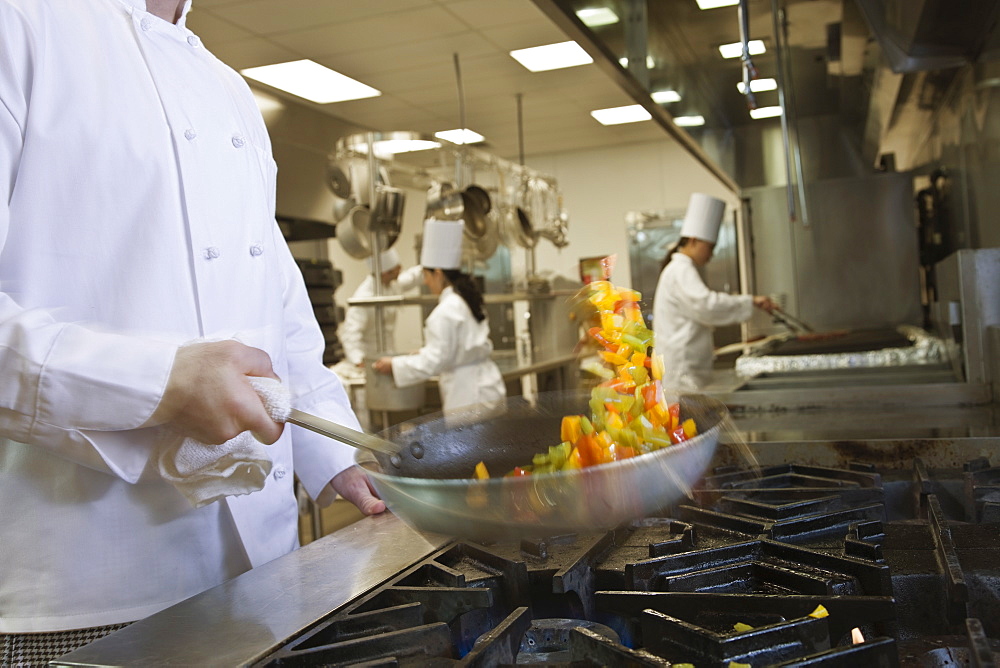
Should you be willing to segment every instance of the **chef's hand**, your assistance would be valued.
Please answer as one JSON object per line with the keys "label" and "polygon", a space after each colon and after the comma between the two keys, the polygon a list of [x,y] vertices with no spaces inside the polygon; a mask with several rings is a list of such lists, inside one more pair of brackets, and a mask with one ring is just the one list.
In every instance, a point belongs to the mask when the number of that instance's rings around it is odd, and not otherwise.
{"label": "chef's hand", "polygon": [[379,373],[391,375],[392,369],[391,356],[385,356],[372,363],[372,367]]}
{"label": "chef's hand", "polygon": [[763,310],[769,313],[771,313],[778,308],[778,304],[766,296],[760,295],[753,296],[753,302],[754,306]]}
{"label": "chef's hand", "polygon": [[359,467],[353,466],[340,473],[332,479],[331,484],[340,496],[352,503],[365,515],[372,515],[382,513],[386,508],[385,503],[379,498],[372,487],[366,474]]}
{"label": "chef's hand", "polygon": [[262,443],[273,444],[281,435],[283,426],[270,418],[259,397],[249,382],[249,376],[266,377],[279,380],[273,371],[269,354],[259,349],[250,347],[232,340],[213,342],[195,343],[179,347],[162,400],[145,426],[165,425],[180,434],[206,444],[220,444],[248,430]]}

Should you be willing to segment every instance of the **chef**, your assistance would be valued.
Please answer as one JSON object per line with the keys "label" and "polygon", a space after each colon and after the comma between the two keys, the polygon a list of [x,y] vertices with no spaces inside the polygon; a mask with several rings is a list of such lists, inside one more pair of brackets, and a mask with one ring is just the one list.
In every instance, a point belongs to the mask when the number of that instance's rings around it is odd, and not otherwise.
{"label": "chef", "polygon": [[448,413],[467,405],[497,405],[506,397],[506,388],[500,370],[491,358],[493,346],[489,336],[489,323],[483,307],[483,298],[471,276],[460,271],[464,223],[429,219],[425,223],[420,263],[423,268],[423,279],[430,292],[439,296],[438,303],[425,320],[424,344],[418,353],[381,358],[373,364],[379,373],[392,374],[396,386],[406,387],[439,375],[439,386],[443,410]]}
{"label": "chef", "polygon": [[[384,351],[378,350],[375,334],[376,313],[374,307],[358,306],[349,306],[343,323],[337,332],[343,347],[346,361],[353,367],[362,367],[365,358],[372,358]],[[381,277],[382,295],[399,295],[419,286],[422,280],[422,270],[418,264],[402,272],[399,254],[391,248],[380,254]],[[391,350],[394,346],[394,332],[398,308],[394,306],[382,307],[383,320],[384,344]],[[374,273],[369,273],[354,292],[351,299],[363,299],[376,296]],[[369,265],[371,272],[375,271],[374,258],[369,258]]]}
{"label": "chef", "polygon": [[706,285],[701,272],[712,256],[725,210],[725,201],[701,193],[693,193],[681,229],[681,238],[667,253],[654,295],[653,306],[653,326],[655,334],[655,349],[663,358],[665,383],[680,390],[701,390],[711,382],[713,359],[713,327],[742,323],[751,318],[754,306],[770,313],[777,305],[766,296],[731,295],[709,289]]}
{"label": "chef", "polygon": [[[321,506],[341,495],[369,514],[385,509],[353,462],[353,448],[271,420],[248,377],[281,378],[297,407],[357,429],[342,383],[322,362],[324,343],[303,279],[275,220],[276,169],[266,128],[250,89],[239,74],[222,64],[186,26],[190,0],[0,0],[0,379],[0,505],[3,509],[0,569],[0,664],[43,665],[49,660],[295,550],[299,543],[295,478]],[[184,437],[200,444],[222,444],[251,433],[269,445],[253,492],[237,492],[199,506],[164,476],[161,457]],[[218,449],[197,448],[211,463]],[[230,467],[241,478],[250,466]]]}

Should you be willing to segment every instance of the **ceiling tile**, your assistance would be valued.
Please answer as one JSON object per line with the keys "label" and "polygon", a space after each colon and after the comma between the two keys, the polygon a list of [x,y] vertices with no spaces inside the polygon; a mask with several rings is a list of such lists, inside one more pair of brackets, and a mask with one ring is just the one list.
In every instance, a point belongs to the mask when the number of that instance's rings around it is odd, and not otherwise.
{"label": "ceiling tile", "polygon": [[251,0],[217,8],[218,15],[237,25],[261,35],[269,35],[310,29],[330,25],[340,25],[356,21],[390,19],[394,15],[418,8],[433,7],[433,0],[378,0],[374,2],[370,0],[281,0],[280,4],[269,0]]}
{"label": "ceiling tile", "polygon": [[212,48],[217,45],[253,37],[252,33],[229,22],[210,11],[197,9],[192,9],[188,17],[187,26],[201,38],[208,48]]}
{"label": "ceiling tile", "polygon": [[315,27],[287,33],[271,34],[274,40],[289,47],[312,53],[331,55],[369,48],[374,44],[389,46],[423,41],[429,35],[437,34],[441,35],[456,34],[466,31],[467,27],[442,8],[436,6],[383,14],[377,17]]}
{"label": "ceiling tile", "polygon": [[508,25],[514,23],[548,23],[548,19],[531,2],[513,2],[501,0],[458,0],[446,4],[447,10],[454,14],[472,28],[479,30],[489,27]]}
{"label": "ceiling tile", "polygon": [[206,41],[207,47],[221,60],[238,71],[245,68],[290,61],[300,59],[301,55],[260,37],[222,43],[216,46]]}

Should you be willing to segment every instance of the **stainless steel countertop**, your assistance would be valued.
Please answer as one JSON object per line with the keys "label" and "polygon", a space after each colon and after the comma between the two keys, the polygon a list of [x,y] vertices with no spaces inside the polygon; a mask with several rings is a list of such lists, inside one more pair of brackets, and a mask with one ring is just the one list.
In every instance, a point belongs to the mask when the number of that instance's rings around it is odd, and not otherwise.
{"label": "stainless steel countertop", "polygon": [[375,517],[368,517],[286,555],[66,655],[49,665],[58,666],[245,666],[269,654],[295,634],[446,544],[450,538],[413,530],[389,512]]}

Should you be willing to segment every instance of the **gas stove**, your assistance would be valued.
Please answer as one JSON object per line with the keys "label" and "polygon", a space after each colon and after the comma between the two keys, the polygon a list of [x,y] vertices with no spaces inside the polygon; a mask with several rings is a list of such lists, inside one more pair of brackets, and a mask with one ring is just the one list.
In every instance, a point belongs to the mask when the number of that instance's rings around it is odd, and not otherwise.
{"label": "gas stove", "polygon": [[329,665],[498,666],[520,664],[560,666],[825,666],[995,666],[1000,658],[1000,454],[989,460],[997,439],[972,439],[967,444],[945,441],[797,444],[751,449],[762,464],[753,467],[737,454],[722,458],[685,503],[609,532],[567,535],[509,544],[450,542],[333,612],[252,664],[260,667]]}

